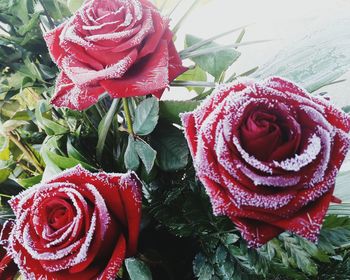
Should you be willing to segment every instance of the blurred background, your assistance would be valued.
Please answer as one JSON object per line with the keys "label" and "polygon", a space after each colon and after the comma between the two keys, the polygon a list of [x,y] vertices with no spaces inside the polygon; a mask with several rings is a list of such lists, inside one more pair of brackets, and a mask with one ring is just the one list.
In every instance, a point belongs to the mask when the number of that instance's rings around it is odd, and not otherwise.
{"label": "blurred background", "polygon": [[[329,39],[330,43],[335,43],[339,45],[350,39],[350,25],[344,26],[350,19],[350,0],[296,0],[292,1],[270,0],[218,0],[212,1],[208,0],[202,5],[198,6],[184,22],[177,35],[176,45],[179,50],[184,48],[183,44],[185,34],[193,34],[202,38],[207,38],[231,29],[245,25],[248,25],[243,41],[264,40],[272,40],[269,42],[243,46],[238,49],[242,54],[230,72],[242,73],[257,66],[269,65],[279,53],[292,48],[301,42],[308,42],[316,31],[324,36],[323,41],[327,40],[327,31],[330,35]],[[342,69],[345,73],[337,80],[346,80],[339,83],[324,87],[318,91],[323,92],[327,91],[335,103],[342,107],[350,104],[350,72]],[[190,6],[192,2],[186,0],[181,2],[171,16],[171,25],[175,26],[179,20]],[[164,99],[187,99],[196,95],[192,92],[188,93],[184,88],[173,88],[164,97]],[[219,39],[217,42],[224,44],[233,44],[240,32]],[[313,45],[308,46],[312,52]],[[303,63],[302,58],[298,63]]]}

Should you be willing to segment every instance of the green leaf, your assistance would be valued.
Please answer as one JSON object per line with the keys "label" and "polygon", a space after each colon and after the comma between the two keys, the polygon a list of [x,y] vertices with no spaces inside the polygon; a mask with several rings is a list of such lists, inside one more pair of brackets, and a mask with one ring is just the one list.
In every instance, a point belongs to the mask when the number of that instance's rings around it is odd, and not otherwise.
{"label": "green leaf", "polygon": [[189,100],[191,101],[160,101],[160,118],[169,122],[174,123],[181,124],[180,117],[179,118],[180,113],[182,113],[192,111],[197,108],[200,104],[200,101],[195,101]]}
{"label": "green leaf", "polygon": [[335,250],[344,246],[345,245],[349,245],[350,235],[350,218],[347,216],[342,217],[334,215],[330,215],[326,217],[326,218],[321,231],[319,239],[318,247],[324,251],[330,254],[335,254]]}
{"label": "green leaf", "polygon": [[117,110],[119,99],[113,99],[112,105],[111,106],[108,111],[108,112],[103,118],[100,123],[98,127],[98,142],[96,147],[96,151],[97,159],[100,161],[102,159],[102,155],[105,144],[105,141],[107,137],[108,132],[110,128],[115,114]]}
{"label": "green leaf", "polygon": [[41,182],[42,179],[42,175],[39,175],[35,176],[27,178],[22,178],[17,180],[19,184],[25,188],[28,188],[33,186]]}
{"label": "green leaf", "polygon": [[0,194],[11,195],[16,195],[23,190],[22,186],[21,186],[16,182],[14,180],[8,179],[6,180],[0,184]]}
{"label": "green leaf", "polygon": [[51,149],[57,145],[57,141],[54,137],[50,138],[49,135],[45,140],[41,147],[40,154],[46,166],[44,171],[43,178],[44,181],[49,179],[58,174],[62,171],[54,162],[48,155],[48,153]]}
{"label": "green leaf", "polygon": [[218,246],[216,251],[215,258],[216,263],[221,264],[226,260],[227,255],[227,251],[224,246],[220,245],[221,246]]}
{"label": "green leaf", "polygon": [[30,19],[30,14],[32,14],[34,9],[34,5],[33,0],[14,0],[12,1],[6,1],[10,3],[8,3],[8,11],[7,9],[8,14],[16,15],[24,24],[28,22]]}
{"label": "green leaf", "polygon": [[[191,58],[195,63],[199,65],[202,69],[210,74],[216,78],[214,79],[218,79],[224,71],[225,72],[239,57],[241,52],[239,52],[232,48],[233,49],[222,50],[214,52],[210,54],[195,57]],[[186,35],[185,43],[187,47],[189,47],[203,40],[193,35]],[[213,48],[221,46],[213,42],[199,49],[200,50],[208,48]]]}
{"label": "green leaf", "polygon": [[0,183],[2,183],[7,180],[11,173],[12,173],[12,169],[5,166],[1,166],[0,169]]}
{"label": "green leaf", "polygon": [[[45,100],[40,100],[36,109],[35,112],[36,119],[38,123],[38,126],[44,130],[47,134],[51,136],[54,135],[59,135],[67,133],[69,131],[68,128],[48,118],[51,114],[51,106],[49,106]],[[47,111],[50,114],[46,115]]]}
{"label": "green leaf", "polygon": [[[207,80],[207,76],[205,72],[197,65],[195,68],[191,69],[188,70],[177,78],[177,80],[184,81],[205,81]],[[186,88],[190,91],[193,90],[198,94],[199,94],[203,93],[204,89],[204,87],[190,87],[190,86]]]}
{"label": "green leaf", "polygon": [[182,131],[171,125],[163,126],[159,126],[152,137],[152,146],[156,149],[157,153],[157,157],[160,168],[165,171],[175,171],[183,168],[187,165],[188,161],[189,152],[186,139],[184,137]]}
{"label": "green leaf", "polygon": [[96,169],[90,165],[84,162],[78,160],[74,158],[69,158],[62,156],[56,154],[56,153],[49,151],[46,152],[46,153],[48,157],[52,160],[52,162],[56,164],[56,166],[57,166],[62,169],[66,169],[71,168],[79,164],[80,164],[85,168],[91,170],[95,170],[96,172]]}
{"label": "green leaf", "polygon": [[194,273],[198,278],[200,280],[209,280],[214,274],[214,269],[211,264],[210,264],[202,253],[200,253],[196,255],[196,256],[193,263],[193,269]]}
{"label": "green leaf", "polygon": [[40,13],[36,13],[32,15],[30,20],[27,24],[22,26],[18,29],[18,33],[22,36],[23,36],[27,33],[31,31],[39,25],[40,19]]}
{"label": "green leaf", "polygon": [[152,280],[152,275],[150,270],[146,264],[142,261],[135,258],[129,258],[125,260],[125,265],[129,275],[130,279],[131,280]]}
{"label": "green leaf", "polygon": [[135,146],[135,142],[134,138],[130,135],[129,135],[127,148],[126,149],[124,157],[124,162],[125,166],[128,170],[132,170],[136,171],[139,166],[140,162],[139,157],[136,150]]}
{"label": "green leaf", "polygon": [[141,141],[137,139],[135,142],[135,148],[137,153],[144,165],[148,174],[150,173],[153,167],[156,157],[157,153],[150,145],[143,141]]}
{"label": "green leaf", "polygon": [[67,140],[67,153],[70,158],[74,158],[78,160],[80,162],[84,162],[86,163],[90,161],[79,151],[73,145],[71,137],[68,137]]}
{"label": "green leaf", "polygon": [[4,136],[16,129],[24,125],[28,124],[28,122],[19,120],[8,120],[3,123],[0,122],[0,134],[2,134]]}
{"label": "green leaf", "polygon": [[1,136],[0,137],[0,160],[9,160],[10,158],[9,140],[7,137]]}
{"label": "green leaf", "polygon": [[144,100],[140,103],[136,109],[135,114],[135,119],[133,124],[133,128],[134,132],[138,135],[147,135],[151,133],[154,129],[157,124],[159,116],[159,103],[157,99],[153,97]]}
{"label": "green leaf", "polygon": [[301,270],[308,275],[312,275],[313,276],[317,275],[318,271],[318,269],[316,263],[312,260],[311,256],[308,252],[304,250],[300,244],[298,239],[292,237],[287,234],[280,234],[280,239],[284,241],[283,242],[284,246],[288,253],[292,265],[297,267]]}
{"label": "green leaf", "polygon": [[[42,0],[41,2],[49,13],[52,18],[56,20],[61,20],[65,18],[65,17],[69,17],[71,14],[70,9],[68,9],[68,1],[66,5],[66,1],[58,0]],[[79,0],[74,0],[74,2],[78,2],[77,5],[79,2]]]}
{"label": "green leaf", "polygon": [[69,9],[72,13],[76,12],[82,5],[84,2],[84,0],[68,0],[67,3],[67,5]]}

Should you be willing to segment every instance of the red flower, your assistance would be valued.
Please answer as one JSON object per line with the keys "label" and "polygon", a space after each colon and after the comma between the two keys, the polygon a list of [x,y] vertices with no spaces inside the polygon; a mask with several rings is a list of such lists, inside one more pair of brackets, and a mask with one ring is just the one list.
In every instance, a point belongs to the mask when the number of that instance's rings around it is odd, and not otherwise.
{"label": "red flower", "polygon": [[10,280],[14,278],[18,271],[18,268],[14,262],[11,256],[7,251],[8,241],[9,236],[14,224],[13,220],[9,220],[4,223],[4,225],[0,225],[0,275],[0,279],[6,280]]}
{"label": "red flower", "polygon": [[35,186],[27,190],[10,200],[10,204],[16,216],[16,222],[9,239],[9,250],[25,279],[115,279],[125,257],[135,254],[139,232],[141,205],[141,184],[135,174],[131,173],[125,174],[91,173],[79,166],[78,166],[62,173],[49,181]]}
{"label": "red flower", "polygon": [[82,110],[87,108],[97,102],[98,98],[105,92],[116,98],[153,94],[159,98],[171,81],[187,69],[183,65],[172,40],[173,35],[168,26],[168,20],[164,19],[148,0],[87,0],[74,16],[53,30],[44,35],[51,57],[61,70],[56,86],[55,95],[52,100],[53,104],[59,107],[67,107],[71,109]]}
{"label": "red flower", "polygon": [[273,77],[261,82],[250,80],[240,80],[235,83],[222,86],[206,100],[194,112],[183,114],[182,120],[198,176],[206,188],[211,200],[215,215],[226,215],[235,223],[250,246],[260,246],[287,229],[312,241],[316,241],[325,215],[332,198],[336,175],[349,148],[350,117],[334,107],[323,99],[311,96],[305,90],[290,82],[278,77]]}

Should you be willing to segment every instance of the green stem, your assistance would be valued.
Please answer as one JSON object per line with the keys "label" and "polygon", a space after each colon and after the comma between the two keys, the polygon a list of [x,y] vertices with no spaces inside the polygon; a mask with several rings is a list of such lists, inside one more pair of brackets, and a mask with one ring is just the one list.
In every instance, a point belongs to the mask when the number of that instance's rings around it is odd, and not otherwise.
{"label": "green stem", "polygon": [[19,139],[17,137],[13,132],[10,132],[8,135],[9,139],[20,149],[27,158],[27,159],[31,160],[31,162],[37,170],[41,173],[45,172],[44,171],[43,168],[38,160],[29,147],[27,147],[25,143],[24,143]]}
{"label": "green stem", "polygon": [[114,117],[117,110],[119,99],[114,98],[112,103],[105,118],[102,119],[102,127],[99,127],[98,132],[98,143],[96,149],[97,160],[101,163],[103,151],[105,146],[105,142],[107,137],[108,132],[110,128]]}
{"label": "green stem", "polygon": [[132,120],[131,116],[128,102],[127,98],[123,98],[123,104],[124,110],[126,121],[127,127],[129,134],[134,135],[133,127],[132,124]]}
{"label": "green stem", "polygon": [[0,197],[10,198],[10,199],[14,196],[4,194],[0,194]]}

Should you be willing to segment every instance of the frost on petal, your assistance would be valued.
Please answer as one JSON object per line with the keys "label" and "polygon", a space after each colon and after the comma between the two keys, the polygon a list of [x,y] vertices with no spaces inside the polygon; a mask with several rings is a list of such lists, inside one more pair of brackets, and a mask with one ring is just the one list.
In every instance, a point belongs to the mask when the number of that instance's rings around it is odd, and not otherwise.
{"label": "frost on petal", "polygon": [[300,212],[295,216],[289,219],[284,219],[274,223],[283,229],[297,234],[313,242],[317,242],[318,238],[323,222],[325,216],[332,198],[332,190],[323,196],[311,205],[307,206]]}
{"label": "frost on petal", "polygon": [[341,109],[337,108],[324,98],[312,97],[312,100],[316,103],[323,106],[324,108],[325,114],[324,114],[328,122],[333,126],[349,134],[350,130],[350,116]]}
{"label": "frost on petal", "polygon": [[271,77],[262,82],[263,85],[277,90],[281,92],[288,92],[293,94],[297,94],[306,98],[311,98],[307,91],[300,86],[299,86],[292,82],[284,78],[278,77]]}
{"label": "frost on petal", "polygon": [[73,83],[64,72],[61,72],[57,78],[55,90],[55,94],[51,100],[52,104],[57,107],[63,107],[68,108],[72,110],[84,110],[88,108],[97,102],[99,98],[105,91],[102,87],[94,86],[84,86],[80,88]]}
{"label": "frost on petal", "polygon": [[200,126],[205,120],[212,112],[230,93],[235,94],[239,94],[239,92],[244,91],[244,90],[247,86],[239,81],[238,81],[231,84],[223,84],[218,86],[211,95],[209,95],[193,113],[195,117],[197,125]]}
{"label": "frost on petal", "polygon": [[[215,91],[195,110],[182,116],[185,134],[191,150],[197,175],[205,187],[212,203],[214,214],[228,216],[235,223],[250,246],[260,246],[283,231],[288,230],[316,242],[324,216],[331,200],[337,173],[349,149],[350,138],[347,132],[350,128],[350,117],[340,111],[326,101],[311,96],[302,88],[291,82],[278,77],[273,77],[262,82],[251,80],[240,80],[230,85],[225,85]],[[265,161],[254,156],[255,152],[249,152],[244,142],[252,135],[264,136],[270,130],[264,130],[270,120],[274,122],[272,128],[279,126],[288,136],[271,151],[271,156]],[[246,133],[243,138],[240,128],[245,112],[256,108],[261,108],[266,111],[276,114],[276,118],[262,118],[271,116],[262,114],[258,122],[251,120],[250,128],[255,129],[255,133]],[[264,148],[259,141],[251,142],[256,145],[256,151]],[[268,144],[269,138],[264,142]]]}
{"label": "frost on petal", "polygon": [[65,22],[54,29],[44,34],[44,39],[47,45],[49,52],[50,55],[52,59],[59,67],[61,66],[61,62],[66,53],[60,42],[60,35],[62,31],[65,26]]}
{"label": "frost on petal", "polygon": [[115,63],[100,70],[96,70],[90,69],[85,64],[70,57],[65,57],[62,62],[62,66],[66,75],[71,79],[76,86],[81,87],[94,83],[100,80],[121,78],[125,73],[131,66],[135,62],[137,55],[137,50],[133,50],[122,59]]}
{"label": "frost on petal", "polygon": [[128,225],[127,226],[128,230],[127,245],[127,256],[130,256],[136,253],[139,233],[140,228],[141,214],[141,207],[142,199],[141,190],[142,186],[140,181],[137,176],[134,172],[131,172],[121,176],[119,182],[119,193],[121,197]]}
{"label": "frost on petal", "polygon": [[181,119],[184,129],[184,133],[188,143],[191,154],[193,158],[196,156],[197,148],[197,133],[195,121],[194,117],[192,112],[186,112],[188,113],[183,113],[180,115]]}
{"label": "frost on petal", "polygon": [[314,135],[309,139],[309,142],[307,147],[300,155],[296,155],[292,158],[284,160],[280,162],[276,161],[274,161],[274,165],[283,169],[287,171],[298,171],[305,166],[311,163],[317,156],[321,151],[322,146],[321,145],[321,140],[318,136]]}
{"label": "frost on petal", "polygon": [[13,228],[14,222],[13,220],[8,220],[1,226],[0,224],[0,231],[1,229],[0,238],[0,279],[13,279],[16,274],[17,274],[18,270],[18,268],[14,262],[10,252],[7,251],[9,237]]}

